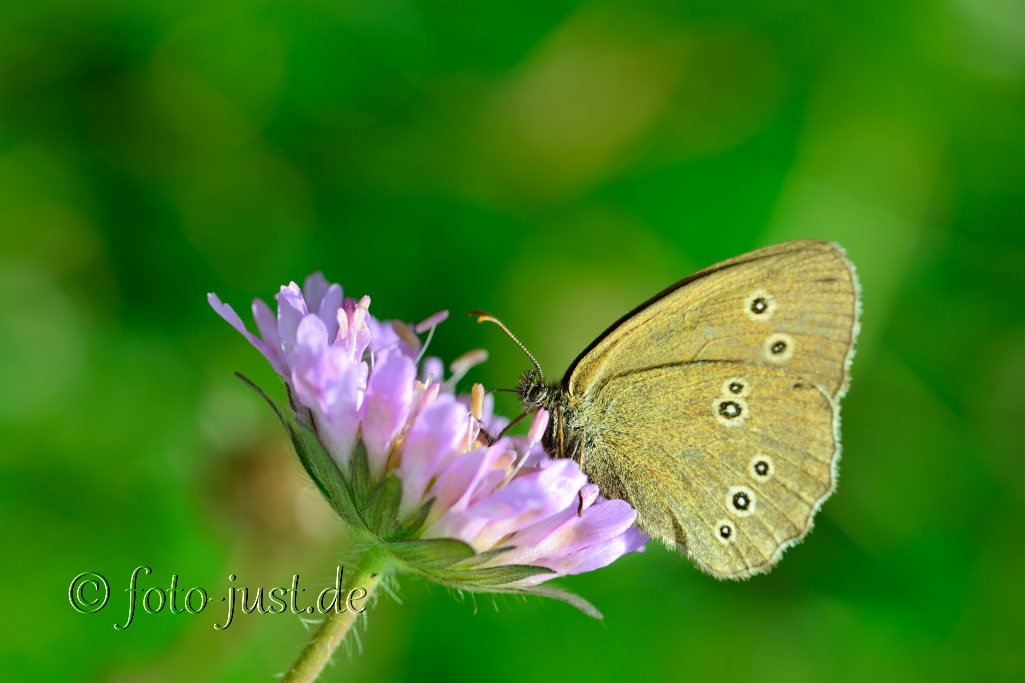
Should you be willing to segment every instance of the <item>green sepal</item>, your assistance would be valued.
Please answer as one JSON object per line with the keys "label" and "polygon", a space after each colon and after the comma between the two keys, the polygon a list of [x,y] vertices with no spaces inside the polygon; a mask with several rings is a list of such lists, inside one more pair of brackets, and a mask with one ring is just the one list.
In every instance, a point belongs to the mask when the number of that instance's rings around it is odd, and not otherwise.
{"label": "green sepal", "polygon": [[398,530],[395,535],[395,540],[405,540],[413,538],[421,531],[433,506],[435,499],[431,498],[410,514],[400,525]]}
{"label": "green sepal", "polygon": [[[496,588],[480,587],[467,587],[468,590],[485,593],[495,593],[529,595],[554,599],[573,606],[588,616],[603,621],[603,615],[593,604],[576,594],[557,588],[546,586],[524,586],[522,587],[500,587]],[[460,586],[450,586],[456,588]]]}
{"label": "green sepal", "polygon": [[462,541],[454,539],[427,539],[423,540],[396,541],[382,544],[382,549],[389,552],[412,570],[431,576],[436,572],[453,566],[471,557],[475,554],[471,546]]}
{"label": "green sepal", "polygon": [[542,574],[554,574],[549,568],[527,565],[501,565],[492,567],[442,570],[436,573],[437,578],[443,581],[462,584],[470,588],[504,586],[528,578]]}
{"label": "green sepal", "polygon": [[494,559],[500,555],[513,549],[515,546],[507,546],[496,548],[477,554],[458,564],[453,567],[455,569],[467,569],[481,565]]}
{"label": "green sepal", "polygon": [[364,508],[364,517],[368,530],[380,538],[389,539],[396,535],[399,528],[398,511],[402,493],[401,482],[393,473],[377,484],[369,495]]}
{"label": "green sepal", "polygon": [[588,616],[599,620],[603,619],[602,613],[588,601],[578,595],[555,587],[538,585],[524,586],[508,585],[517,581],[534,576],[553,573],[549,568],[524,565],[513,565],[499,566],[481,569],[459,569],[465,566],[486,561],[482,558],[492,559],[496,555],[510,548],[500,548],[477,555],[447,569],[435,572],[425,573],[429,578],[452,589],[481,593],[530,595],[558,600],[573,606]]}
{"label": "green sepal", "polygon": [[[366,509],[367,503],[371,488],[371,483],[367,453],[364,444],[357,439],[349,459],[349,472],[348,481],[355,507],[360,510]],[[371,531],[376,527],[370,526]]]}

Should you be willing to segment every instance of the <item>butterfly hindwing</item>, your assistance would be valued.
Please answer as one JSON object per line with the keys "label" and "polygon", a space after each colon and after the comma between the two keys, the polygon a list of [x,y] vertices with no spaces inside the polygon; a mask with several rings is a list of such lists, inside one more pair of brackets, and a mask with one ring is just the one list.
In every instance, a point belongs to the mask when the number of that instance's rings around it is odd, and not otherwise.
{"label": "butterfly hindwing", "polygon": [[[612,471],[626,496],[638,510],[641,529],[685,551],[703,570],[720,577],[740,577],[770,568],[784,548],[802,538],[810,526],[813,513],[834,488],[834,462],[837,446],[834,431],[835,412],[830,398],[814,386],[795,382],[779,369],[736,363],[703,362],[636,372],[611,381],[598,390],[590,409],[603,428],[595,431],[583,466],[600,486],[602,478]],[[629,407],[662,404],[668,392],[678,399],[657,411]],[[741,395],[729,389],[742,386]]]}

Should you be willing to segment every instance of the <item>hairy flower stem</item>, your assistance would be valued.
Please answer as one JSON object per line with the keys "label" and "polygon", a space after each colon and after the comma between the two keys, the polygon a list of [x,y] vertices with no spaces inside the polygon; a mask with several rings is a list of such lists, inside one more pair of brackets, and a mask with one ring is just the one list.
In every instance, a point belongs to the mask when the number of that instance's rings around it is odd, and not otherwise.
{"label": "hairy flower stem", "polygon": [[338,596],[339,610],[331,610],[289,671],[282,679],[283,683],[302,683],[315,681],[332,656],[338,646],[369,604],[371,596],[382,580],[391,570],[391,565],[387,558],[369,552],[362,560],[359,569],[346,584],[343,595]]}

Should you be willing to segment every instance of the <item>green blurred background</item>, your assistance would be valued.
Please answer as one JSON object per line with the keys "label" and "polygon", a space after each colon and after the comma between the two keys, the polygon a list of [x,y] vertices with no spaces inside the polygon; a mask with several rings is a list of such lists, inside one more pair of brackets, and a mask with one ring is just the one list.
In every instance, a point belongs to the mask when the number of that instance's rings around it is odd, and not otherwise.
{"label": "green blurred background", "polygon": [[[411,0],[99,3],[44,0],[0,8],[0,417],[0,512],[4,530],[2,668],[14,680],[159,681],[268,681],[288,667],[308,636],[292,616],[240,617],[226,633],[213,630],[220,603],[198,616],[140,613],[124,633],[127,577],[138,564],[154,568],[140,585],[202,586],[217,600],[233,571],[243,585],[329,583],[347,542],[297,465],[272,414],[231,375],[236,369],[275,389],[274,376],[258,354],[206,307],[208,290],[245,311],[250,300],[319,268],[353,295],[371,294],[375,315],[416,321],[443,307],[453,312],[432,346],[444,358],[486,345],[492,358],[467,380],[511,386],[525,360],[494,328],[475,325],[461,313],[480,307],[501,315],[555,376],[609,322],[650,294],[705,264],[798,236],[840,240],[859,268],[864,288],[863,332],[844,413],[845,454],[838,493],[825,506],[814,533],[771,574],[742,583],[719,583],[656,544],[604,570],[562,582],[606,612],[600,624],[557,602],[461,597],[411,578],[373,608],[360,656],[339,655],[324,681],[445,680],[552,681],[693,680],[1022,680],[1025,624],[1025,401],[1025,5],[1009,0],[925,0],[909,2],[544,2]],[[109,606],[97,615],[77,614],[67,602],[68,582],[82,571],[101,571],[114,587]]]}

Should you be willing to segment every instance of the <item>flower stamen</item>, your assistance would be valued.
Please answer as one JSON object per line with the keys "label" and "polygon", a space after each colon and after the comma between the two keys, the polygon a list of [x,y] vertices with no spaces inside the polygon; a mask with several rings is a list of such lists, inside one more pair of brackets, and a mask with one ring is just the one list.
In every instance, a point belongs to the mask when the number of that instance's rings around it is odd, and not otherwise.
{"label": "flower stamen", "polygon": [[470,410],[471,414],[476,420],[481,421],[483,417],[483,404],[485,393],[483,385],[479,383],[475,383],[471,389],[471,393]]}
{"label": "flower stamen", "polygon": [[447,319],[449,315],[448,310],[441,310],[422,321],[415,326],[415,332],[419,334],[436,327]]}
{"label": "flower stamen", "polygon": [[402,321],[398,320],[393,320],[391,323],[393,329],[402,341],[412,348],[416,348],[420,345],[420,341],[413,329],[409,325]]}
{"label": "flower stamen", "polygon": [[465,353],[456,359],[450,364],[449,368],[452,374],[449,379],[445,382],[446,388],[453,389],[460,380],[473,368],[487,361],[488,357],[487,351],[483,349],[475,349]]}

